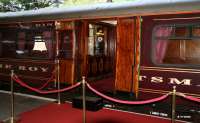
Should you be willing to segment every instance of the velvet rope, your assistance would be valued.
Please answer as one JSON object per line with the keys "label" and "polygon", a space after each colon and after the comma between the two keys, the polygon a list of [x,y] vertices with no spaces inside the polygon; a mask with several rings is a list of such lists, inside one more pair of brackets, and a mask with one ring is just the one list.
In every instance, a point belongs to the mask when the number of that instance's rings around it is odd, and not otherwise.
{"label": "velvet rope", "polygon": [[99,96],[100,96],[110,101],[123,104],[136,105],[148,104],[151,103],[163,100],[168,97],[170,93],[167,94],[160,97],[148,100],[142,101],[128,101],[120,100],[110,97],[99,92],[93,88],[87,83],[86,82],[87,87],[93,92]]}
{"label": "velvet rope", "polygon": [[198,98],[197,98],[190,96],[186,96],[185,94],[181,93],[177,94],[177,95],[189,100],[193,101],[198,102],[200,103],[200,99]]}
{"label": "velvet rope", "polygon": [[58,90],[52,90],[48,91],[40,90],[36,88],[34,88],[30,86],[22,81],[15,75],[14,75],[12,79],[16,81],[17,83],[26,88],[41,94],[45,94],[56,93],[61,92],[68,91],[77,87],[80,85],[82,84],[79,82],[72,86]]}
{"label": "velvet rope", "polygon": [[54,69],[52,73],[52,76],[47,80],[45,84],[44,84],[40,87],[38,88],[41,90],[47,86],[55,76],[56,69]]}
{"label": "velvet rope", "polygon": [[51,82],[55,75],[53,75],[45,82],[47,83],[45,83],[40,87],[39,88],[40,90],[44,88]]}

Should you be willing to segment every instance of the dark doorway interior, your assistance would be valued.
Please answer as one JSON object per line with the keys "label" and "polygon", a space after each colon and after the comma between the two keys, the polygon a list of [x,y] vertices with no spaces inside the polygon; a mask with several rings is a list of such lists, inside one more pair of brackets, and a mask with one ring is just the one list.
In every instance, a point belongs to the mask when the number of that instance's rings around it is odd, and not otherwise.
{"label": "dark doorway interior", "polygon": [[87,62],[87,76],[91,78],[96,78],[96,79],[100,77],[100,78],[110,76],[114,76],[115,68],[115,53],[116,33],[116,23],[113,23],[116,21],[100,21],[102,22],[94,23],[89,23],[88,26],[89,26],[88,31],[89,29],[88,36],[88,43]]}
{"label": "dark doorway interior", "polygon": [[99,91],[100,90],[105,90],[105,86],[107,91],[108,90],[113,90],[114,88],[115,67],[115,65],[116,60],[115,59],[117,34],[116,31],[117,21],[101,21],[99,22],[92,22],[88,24],[88,42],[87,61],[87,77],[92,81],[96,81],[92,84],[96,87],[98,86]]}

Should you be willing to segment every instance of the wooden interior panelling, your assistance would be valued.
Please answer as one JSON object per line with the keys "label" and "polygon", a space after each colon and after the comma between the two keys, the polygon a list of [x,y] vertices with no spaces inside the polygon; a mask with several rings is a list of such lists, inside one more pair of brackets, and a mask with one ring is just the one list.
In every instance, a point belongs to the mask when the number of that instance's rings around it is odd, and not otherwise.
{"label": "wooden interior panelling", "polygon": [[[188,41],[189,36],[189,32],[187,28],[183,28],[183,27],[175,30],[176,33],[175,36],[184,37],[181,39],[175,39],[177,40],[167,41],[166,39],[167,45],[167,47],[165,55],[163,62],[165,63],[172,64],[199,64],[200,60],[200,58],[198,54],[200,53],[200,44],[197,37],[196,38],[192,38],[189,40]],[[193,29],[192,35],[197,36],[198,34]],[[185,39],[183,38],[186,37]]]}
{"label": "wooden interior panelling", "polygon": [[111,69],[113,69],[112,73],[113,72],[115,72],[115,68],[116,56],[116,38],[117,36],[116,31],[116,27],[114,26],[110,26],[108,29],[108,36],[109,34],[108,39],[108,55],[110,58],[110,63],[111,61],[110,65]]}
{"label": "wooden interior panelling", "polygon": [[70,60],[71,59],[67,60],[60,60],[60,82],[64,82],[69,84],[73,84],[74,82],[74,73],[73,75],[74,71],[74,63],[72,59]]}
{"label": "wooden interior panelling", "polygon": [[117,90],[126,91],[130,91],[131,82],[132,78],[132,67],[134,60],[134,19],[120,19],[118,20],[117,35],[117,47],[116,64],[116,71],[115,86]]}

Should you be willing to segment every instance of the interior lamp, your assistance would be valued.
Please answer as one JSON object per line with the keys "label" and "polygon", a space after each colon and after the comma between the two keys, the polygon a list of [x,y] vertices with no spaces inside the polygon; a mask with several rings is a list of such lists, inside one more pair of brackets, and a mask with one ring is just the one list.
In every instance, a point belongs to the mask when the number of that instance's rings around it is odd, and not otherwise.
{"label": "interior lamp", "polygon": [[102,29],[97,29],[98,31],[97,30],[96,35],[104,35],[104,33]]}
{"label": "interior lamp", "polygon": [[45,43],[46,42],[36,42],[35,41],[33,50],[36,51],[47,51],[47,49]]}

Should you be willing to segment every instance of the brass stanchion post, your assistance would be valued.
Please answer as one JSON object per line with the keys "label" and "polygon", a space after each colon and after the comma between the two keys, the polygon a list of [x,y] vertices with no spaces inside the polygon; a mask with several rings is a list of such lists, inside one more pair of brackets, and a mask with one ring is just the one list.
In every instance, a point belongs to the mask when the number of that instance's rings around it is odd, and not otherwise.
{"label": "brass stanchion post", "polygon": [[[58,59],[56,60],[57,64],[57,89],[60,90],[60,63]],[[58,95],[57,99],[58,97],[58,104],[61,104],[61,95],[59,90],[57,97]]]}
{"label": "brass stanchion post", "polygon": [[83,123],[86,123],[86,99],[85,90],[85,86],[86,80],[85,82],[85,78],[83,75],[82,80],[82,98],[83,112]]}
{"label": "brass stanchion post", "polygon": [[[61,23],[59,21],[55,21],[56,33],[56,60],[57,74],[57,89],[60,90],[60,68],[59,53],[59,44],[60,46],[59,41],[59,30],[61,27]],[[61,95],[59,91],[57,96],[58,100],[58,104],[61,104]]]}
{"label": "brass stanchion post", "polygon": [[13,82],[14,70],[11,70],[11,117],[10,121],[11,119],[11,123],[14,123],[14,83]]}
{"label": "brass stanchion post", "polygon": [[173,86],[172,99],[172,123],[175,123],[176,113],[176,86]]}
{"label": "brass stanchion post", "polygon": [[14,105],[14,81],[13,83],[14,70],[11,70],[11,72],[10,83],[11,81],[10,85],[11,83],[10,88],[11,93],[10,98],[10,104],[11,102],[10,106],[12,106],[10,108],[11,112],[10,110],[10,115],[11,115],[9,119],[4,122],[5,123],[16,123],[17,119],[16,121],[14,114],[15,116],[15,112],[14,108],[15,110]]}

